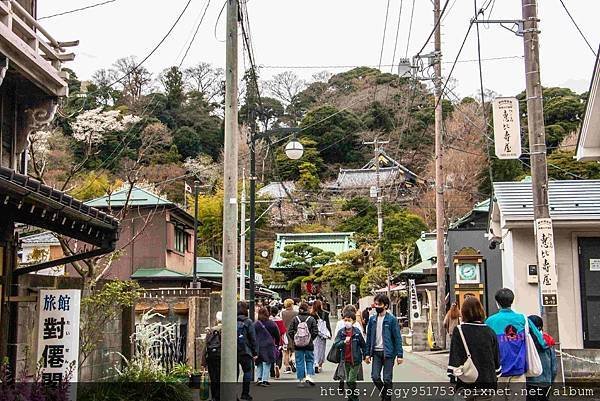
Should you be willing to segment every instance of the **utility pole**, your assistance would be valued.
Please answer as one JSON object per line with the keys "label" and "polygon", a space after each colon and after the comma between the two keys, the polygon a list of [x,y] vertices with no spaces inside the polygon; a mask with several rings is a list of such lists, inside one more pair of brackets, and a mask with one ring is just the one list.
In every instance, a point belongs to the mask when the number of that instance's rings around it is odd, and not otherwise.
{"label": "utility pole", "polygon": [[194,234],[193,239],[194,237],[193,252],[194,256],[193,257],[193,275],[192,288],[197,288],[198,284],[197,279],[197,265],[198,249],[197,251],[198,243],[198,208],[199,186],[199,181],[195,180],[194,183]]}
{"label": "utility pole", "polygon": [[244,302],[245,298],[245,291],[246,283],[245,279],[246,263],[246,253],[245,255],[246,247],[246,194],[245,167],[242,171],[242,183],[241,202],[240,209],[241,207],[240,218],[240,267],[239,290],[239,300]]}
{"label": "utility pole", "polygon": [[[237,348],[237,311],[236,292],[237,250],[238,243],[237,224],[238,215],[237,204],[238,161],[238,43],[238,0],[227,0],[226,39],[226,76],[224,142],[224,177],[223,222],[223,257],[222,300],[222,349],[227,350],[233,350]],[[221,357],[221,379],[220,400],[236,400],[237,365],[237,354],[233,352],[222,352]]]}
{"label": "utility pole", "polygon": [[437,278],[437,345],[442,348],[445,348],[445,331],[443,326],[443,322],[445,315],[446,276],[445,263],[445,246],[444,242],[445,236],[444,189],[445,183],[443,169],[442,124],[442,95],[441,40],[440,0],[434,0],[434,23],[436,27],[434,36],[435,46],[434,78],[435,92],[435,174],[436,200],[436,232]]}
{"label": "utility pole", "polygon": [[[377,216],[378,240],[380,243],[383,238],[383,222],[382,199],[382,194],[380,178],[380,167],[381,145],[388,144],[390,141],[379,141],[377,137],[375,140],[370,142],[363,142],[363,144],[370,145],[370,144],[374,145],[375,165],[376,172],[376,176]],[[388,266],[387,277],[387,294],[388,298],[391,298],[391,268],[392,267]]]}
{"label": "utility pole", "polygon": [[[543,109],[543,95],[540,74],[539,51],[539,36],[537,10],[537,0],[522,0],[522,9],[526,86],[529,140],[533,201],[534,220],[550,217],[549,208],[545,132]],[[559,325],[557,311],[557,306],[543,306],[544,327],[559,343]],[[542,266],[539,253],[537,252],[537,266]],[[551,244],[552,250],[555,244]]]}

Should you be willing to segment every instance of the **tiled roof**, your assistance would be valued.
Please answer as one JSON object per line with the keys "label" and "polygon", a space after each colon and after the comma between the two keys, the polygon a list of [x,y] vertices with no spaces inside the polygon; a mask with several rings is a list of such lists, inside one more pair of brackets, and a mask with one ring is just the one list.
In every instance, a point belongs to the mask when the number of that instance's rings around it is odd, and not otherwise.
{"label": "tiled roof", "polygon": [[294,182],[290,181],[286,181],[282,183],[280,182],[272,182],[257,191],[257,196],[270,199],[280,199],[287,198],[288,194],[286,192],[286,188],[289,193],[293,193],[295,190],[295,186]]}
{"label": "tiled roof", "polygon": [[336,232],[334,233],[294,233],[276,234],[277,238],[275,242],[273,257],[270,268],[275,269],[282,269],[278,264],[282,261],[281,252],[284,251],[285,246],[297,243],[306,243],[310,245],[321,249],[326,252],[332,252],[337,255],[343,252],[355,249],[356,245],[352,239],[354,233],[350,232]]}
{"label": "tiled roof", "polygon": [[[336,183],[336,187],[340,189],[354,189],[369,188],[377,185],[377,174],[375,170],[371,169],[340,169]],[[401,171],[398,167],[392,167],[388,168],[380,168],[380,183],[383,187],[390,185],[399,179]]]}

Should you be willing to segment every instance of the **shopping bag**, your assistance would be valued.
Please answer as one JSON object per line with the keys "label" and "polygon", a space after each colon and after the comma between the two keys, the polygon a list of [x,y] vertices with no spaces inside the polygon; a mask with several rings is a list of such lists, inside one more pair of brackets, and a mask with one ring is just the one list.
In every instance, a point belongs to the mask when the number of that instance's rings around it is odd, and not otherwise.
{"label": "shopping bag", "polygon": [[341,361],[342,362],[339,362],[333,377],[334,382],[335,381],[344,381],[346,378],[345,362]]}
{"label": "shopping bag", "polygon": [[201,375],[199,391],[199,399],[203,401],[205,401],[209,399],[210,395],[209,393],[210,387],[209,377],[206,371],[203,371]]}
{"label": "shopping bag", "polygon": [[341,350],[338,349],[334,343],[330,349],[327,356],[327,361],[331,362],[332,363],[339,363],[341,359]]}

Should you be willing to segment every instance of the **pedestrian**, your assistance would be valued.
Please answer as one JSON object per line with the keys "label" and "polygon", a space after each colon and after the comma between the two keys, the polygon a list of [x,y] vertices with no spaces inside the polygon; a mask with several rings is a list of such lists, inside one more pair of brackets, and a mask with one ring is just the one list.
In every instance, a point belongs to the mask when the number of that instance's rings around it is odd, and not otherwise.
{"label": "pedestrian", "polygon": [[[528,318],[524,315],[516,312],[511,309],[514,299],[514,294],[509,288],[502,288],[496,292],[495,299],[499,308],[499,312],[487,318],[486,323],[495,333],[497,337],[499,345],[500,363],[502,367],[502,373],[498,380],[499,383],[505,383],[510,385],[511,389],[518,393],[522,393],[525,387],[527,367],[525,325]],[[528,321],[529,331],[538,350],[543,350],[548,348],[542,335],[535,325],[530,321]]]}
{"label": "pedestrian", "polygon": [[331,327],[330,323],[329,312],[322,308],[322,302],[319,300],[314,300],[312,307],[312,316],[316,319],[318,327],[318,335],[314,342],[315,368],[315,373],[318,373],[322,371],[322,367],[325,359],[326,347],[326,341],[332,337]]}
{"label": "pedestrian", "polygon": [[382,400],[388,401],[391,400],[394,359],[399,366],[403,361],[403,355],[402,340],[398,322],[396,317],[388,310],[390,306],[390,299],[384,294],[377,294],[374,299],[375,315],[370,317],[367,327],[367,336],[366,343],[367,347],[365,360],[367,364],[373,362],[371,373],[371,378],[378,389]]}
{"label": "pedestrian", "polygon": [[316,320],[309,313],[309,307],[307,303],[303,302],[299,306],[299,314],[293,320],[288,331],[289,340],[294,343],[296,368],[296,372],[300,387],[304,386],[304,382],[310,385],[314,385],[313,377],[314,375],[314,340],[318,335],[318,326]]}
{"label": "pedestrian", "polygon": [[276,349],[280,339],[279,329],[275,323],[269,319],[270,313],[266,307],[263,307],[258,310],[257,319],[254,325],[258,347],[258,357],[255,361],[257,368],[257,383],[262,386],[270,386],[269,379],[272,364],[276,362]]}
{"label": "pedestrian", "polygon": [[276,360],[272,366],[271,371],[272,377],[279,378],[280,376],[280,370],[282,366],[283,352],[283,347],[286,342],[287,336],[286,334],[287,330],[283,320],[279,315],[279,306],[272,306],[270,311],[271,313],[270,320],[274,322],[277,326],[279,333],[280,339],[277,345]]}
{"label": "pedestrian", "polygon": [[[482,389],[497,389],[497,377],[501,371],[497,338],[495,334],[485,323],[485,314],[481,302],[475,297],[468,297],[462,304],[460,311],[463,323],[455,326],[451,337],[448,370],[448,374],[452,382],[456,384],[456,389],[458,394],[465,390]],[[464,371],[463,368],[469,355],[477,371],[476,381],[467,383],[461,380],[460,375]],[[491,399],[491,397],[478,397],[464,397],[470,400],[484,400]]]}
{"label": "pedestrian", "polygon": [[461,313],[456,302],[453,302],[449,310],[446,314],[443,324],[447,334],[449,335],[451,341],[452,336],[454,332],[454,328],[459,324]]}
{"label": "pedestrian", "polygon": [[[283,356],[284,374],[290,374],[296,371],[295,364],[293,360],[294,351],[293,346],[293,341],[289,341],[289,336],[285,336],[284,345]],[[283,304],[284,308],[281,313],[281,317],[285,326],[287,332],[289,331],[292,322],[298,314],[298,312],[294,310],[294,301],[291,299],[286,299]]]}
{"label": "pedestrian", "polygon": [[345,382],[351,392],[347,400],[354,401],[358,401],[358,396],[355,391],[359,372],[366,354],[366,343],[362,333],[356,326],[356,310],[346,307],[343,317],[343,328],[338,331],[335,339],[334,346],[340,350],[341,354],[341,363],[343,363],[345,368]]}
{"label": "pedestrian", "polygon": [[554,382],[557,374],[557,361],[555,348],[556,342],[549,334],[543,331],[543,319],[539,316],[530,314],[529,319],[542,334],[548,348],[538,351],[543,370],[541,375],[537,377],[528,377],[526,382],[527,390],[527,401],[547,401],[550,388]]}
{"label": "pedestrian", "polygon": [[363,326],[364,327],[366,327],[368,323],[369,319],[371,315],[372,307],[368,306],[362,311],[361,318]]}
{"label": "pedestrian", "polygon": [[360,314],[357,313],[357,310],[354,305],[349,304],[344,307],[342,311],[342,319],[338,320],[334,331],[337,334],[341,329],[345,327],[345,323],[343,317],[346,313],[347,311],[351,311],[356,314],[355,315],[354,327],[358,328],[363,336],[364,338],[365,334],[364,327],[359,320]]}
{"label": "pedestrian", "polygon": [[247,302],[239,301],[237,307],[237,343],[238,375],[240,366],[243,373],[243,382],[241,400],[252,400],[250,393],[250,384],[252,380],[252,371],[253,361],[258,358],[258,345],[256,338],[255,328],[252,321],[248,317],[249,310]]}
{"label": "pedestrian", "polygon": [[222,312],[220,311],[216,313],[216,325],[211,328],[207,328],[207,333],[206,340],[204,343],[204,348],[201,354],[201,366],[207,368],[210,382],[210,390],[212,401],[220,401],[220,379],[221,357],[221,345],[222,323]]}

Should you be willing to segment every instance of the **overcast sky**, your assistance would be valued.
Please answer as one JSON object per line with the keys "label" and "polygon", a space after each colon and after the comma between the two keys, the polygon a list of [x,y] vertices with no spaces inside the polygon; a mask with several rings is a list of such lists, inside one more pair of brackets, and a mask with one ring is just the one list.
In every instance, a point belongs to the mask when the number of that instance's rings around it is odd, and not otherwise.
{"label": "overcast sky", "polygon": [[[293,66],[297,67],[379,65],[387,0],[249,0],[248,6],[257,64],[267,66],[262,71],[263,80],[283,70],[273,66]],[[68,64],[83,79],[88,79],[95,70],[109,67],[117,58],[134,55],[141,59],[158,43],[181,11],[187,0],[118,0],[107,5],[42,21],[47,30],[57,39],[63,41],[78,39],[81,43],[75,50],[76,60]],[[568,86],[579,92],[587,91],[596,59],[571,22],[558,0],[539,0],[542,81],[545,86]],[[524,89],[523,39],[497,25],[481,26],[482,58],[513,57],[508,59],[484,61],[484,86],[502,95],[513,95]],[[205,61],[223,67],[225,58],[224,39],[224,14],[214,29],[223,1],[211,0],[205,19],[183,66]],[[169,66],[178,64],[207,0],[192,0],[190,7],[168,39],[148,61],[146,66],[153,72],[158,72]],[[444,75],[448,73],[473,15],[473,2],[469,0],[450,0],[443,24],[442,48],[444,62]],[[390,10],[382,64],[391,65],[400,6],[403,2],[396,59],[406,53],[412,0],[390,0]],[[600,0],[563,0],[594,49],[600,44]],[[474,27],[459,60],[467,60],[457,65],[453,77],[457,79],[456,92],[463,96],[476,94],[479,87],[477,63],[469,61],[477,58]],[[407,55],[411,57],[420,49],[433,26],[432,4],[430,0],[415,0],[414,21]],[[59,1],[40,1],[38,13],[40,17],[92,4],[100,0],[63,0]],[[521,15],[520,0],[496,0],[490,17],[496,19],[518,19]],[[293,71],[308,80],[313,73],[325,70],[335,73],[345,69],[327,68],[300,68]],[[390,71],[390,67],[382,67],[383,71]],[[478,0],[479,6],[487,0]]]}

